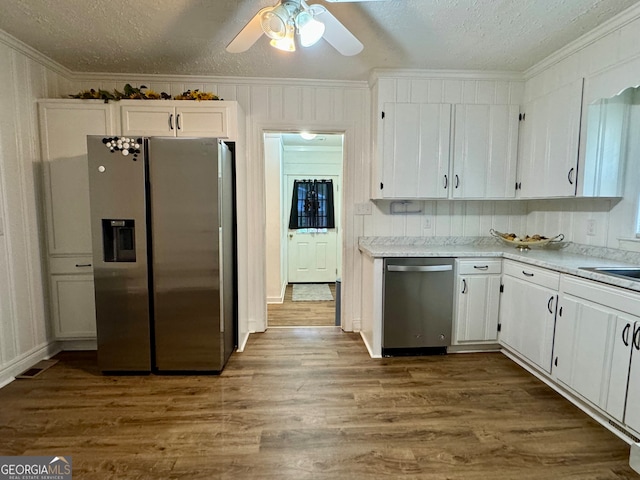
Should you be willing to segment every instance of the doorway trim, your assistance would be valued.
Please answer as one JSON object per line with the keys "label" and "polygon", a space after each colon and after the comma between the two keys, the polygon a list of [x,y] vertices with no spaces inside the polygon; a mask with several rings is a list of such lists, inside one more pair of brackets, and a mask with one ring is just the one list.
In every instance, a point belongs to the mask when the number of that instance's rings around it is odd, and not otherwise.
{"label": "doorway trim", "polygon": [[345,331],[353,331],[355,326],[359,329],[359,320],[354,326],[354,320],[344,314],[351,311],[352,307],[344,294],[350,283],[352,275],[357,276],[357,272],[351,272],[344,267],[354,260],[350,257],[355,254],[347,250],[347,243],[354,235],[354,227],[348,220],[352,210],[352,181],[349,172],[349,165],[356,162],[357,157],[354,150],[356,143],[356,125],[351,122],[333,122],[329,123],[313,122],[279,122],[268,121],[253,123],[249,138],[253,139],[252,144],[248,146],[248,158],[253,157],[257,162],[250,162],[258,170],[250,178],[254,181],[244,189],[254,187],[257,191],[252,195],[247,191],[248,200],[253,199],[255,204],[247,203],[254,212],[247,212],[249,217],[255,219],[253,226],[249,225],[250,238],[254,238],[251,244],[258,245],[260,255],[253,256],[248,262],[253,262],[253,272],[255,280],[251,289],[256,298],[250,298],[249,313],[249,332],[264,332],[267,326],[266,279],[266,259],[264,253],[266,242],[266,227],[265,164],[264,135],[270,133],[291,133],[306,130],[343,135],[342,191],[343,199],[341,209],[342,234],[340,247],[341,253],[341,283],[342,291],[340,308],[342,313],[341,328]]}

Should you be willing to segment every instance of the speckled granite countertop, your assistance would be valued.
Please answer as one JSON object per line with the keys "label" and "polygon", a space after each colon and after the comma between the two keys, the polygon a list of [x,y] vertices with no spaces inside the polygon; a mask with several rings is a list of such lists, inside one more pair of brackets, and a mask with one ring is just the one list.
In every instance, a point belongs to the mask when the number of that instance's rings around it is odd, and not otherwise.
{"label": "speckled granite countertop", "polygon": [[359,248],[362,253],[372,258],[401,257],[446,257],[471,258],[492,257],[509,259],[573,275],[607,284],[640,292],[640,281],[636,281],[580,269],[582,267],[599,267],[640,266],[640,253],[590,246],[567,242],[545,248],[535,248],[522,252],[491,237],[360,237]]}

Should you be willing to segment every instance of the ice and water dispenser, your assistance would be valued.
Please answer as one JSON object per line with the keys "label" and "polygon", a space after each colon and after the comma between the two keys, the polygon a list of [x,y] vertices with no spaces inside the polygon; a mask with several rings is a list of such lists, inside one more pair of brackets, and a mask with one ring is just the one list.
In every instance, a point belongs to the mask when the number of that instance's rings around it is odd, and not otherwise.
{"label": "ice and water dispenser", "polygon": [[102,219],[103,246],[104,258],[104,262],[136,262],[135,239],[135,221],[132,219]]}

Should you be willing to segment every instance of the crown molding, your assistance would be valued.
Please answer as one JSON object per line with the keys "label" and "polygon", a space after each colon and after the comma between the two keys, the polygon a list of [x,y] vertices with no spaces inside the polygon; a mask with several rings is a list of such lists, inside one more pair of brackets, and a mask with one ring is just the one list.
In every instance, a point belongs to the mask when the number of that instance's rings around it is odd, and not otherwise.
{"label": "crown molding", "polygon": [[0,43],[4,44],[16,51],[22,54],[52,71],[68,79],[69,79],[73,76],[73,72],[67,68],[51,59],[35,49],[4,31],[0,29]]}
{"label": "crown molding", "polygon": [[440,70],[418,69],[397,69],[375,68],[371,72],[368,83],[371,87],[381,78],[441,79],[444,80],[491,80],[514,81],[525,81],[521,72],[509,71],[464,70]]}
{"label": "crown molding", "polygon": [[70,80],[79,81],[106,81],[129,82],[147,82],[151,81],[173,83],[216,83],[222,85],[234,85],[287,86],[299,87],[303,86],[333,88],[359,88],[368,89],[367,81],[347,81],[312,79],[279,78],[269,77],[244,77],[201,75],[146,74],[140,73],[125,74],[121,73],[93,73],[73,72]]}
{"label": "crown molding", "polygon": [[556,64],[609,34],[621,28],[640,17],[640,3],[637,3],[612,18],[556,51],[524,72],[522,76],[527,80],[537,75]]}

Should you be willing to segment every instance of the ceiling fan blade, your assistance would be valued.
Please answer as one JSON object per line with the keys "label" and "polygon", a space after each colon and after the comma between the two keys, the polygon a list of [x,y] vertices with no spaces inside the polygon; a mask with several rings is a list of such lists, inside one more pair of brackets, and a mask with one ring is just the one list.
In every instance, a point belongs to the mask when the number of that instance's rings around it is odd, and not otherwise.
{"label": "ceiling fan blade", "polygon": [[323,38],[344,56],[352,56],[360,53],[363,49],[363,45],[337,18],[331,14],[328,10],[324,9],[324,11],[317,13],[318,20],[324,23],[325,27]]}
{"label": "ceiling fan blade", "polygon": [[261,26],[261,16],[263,12],[272,8],[273,7],[265,7],[258,12],[233,39],[226,47],[227,52],[232,53],[240,53],[249,49],[264,33]]}

